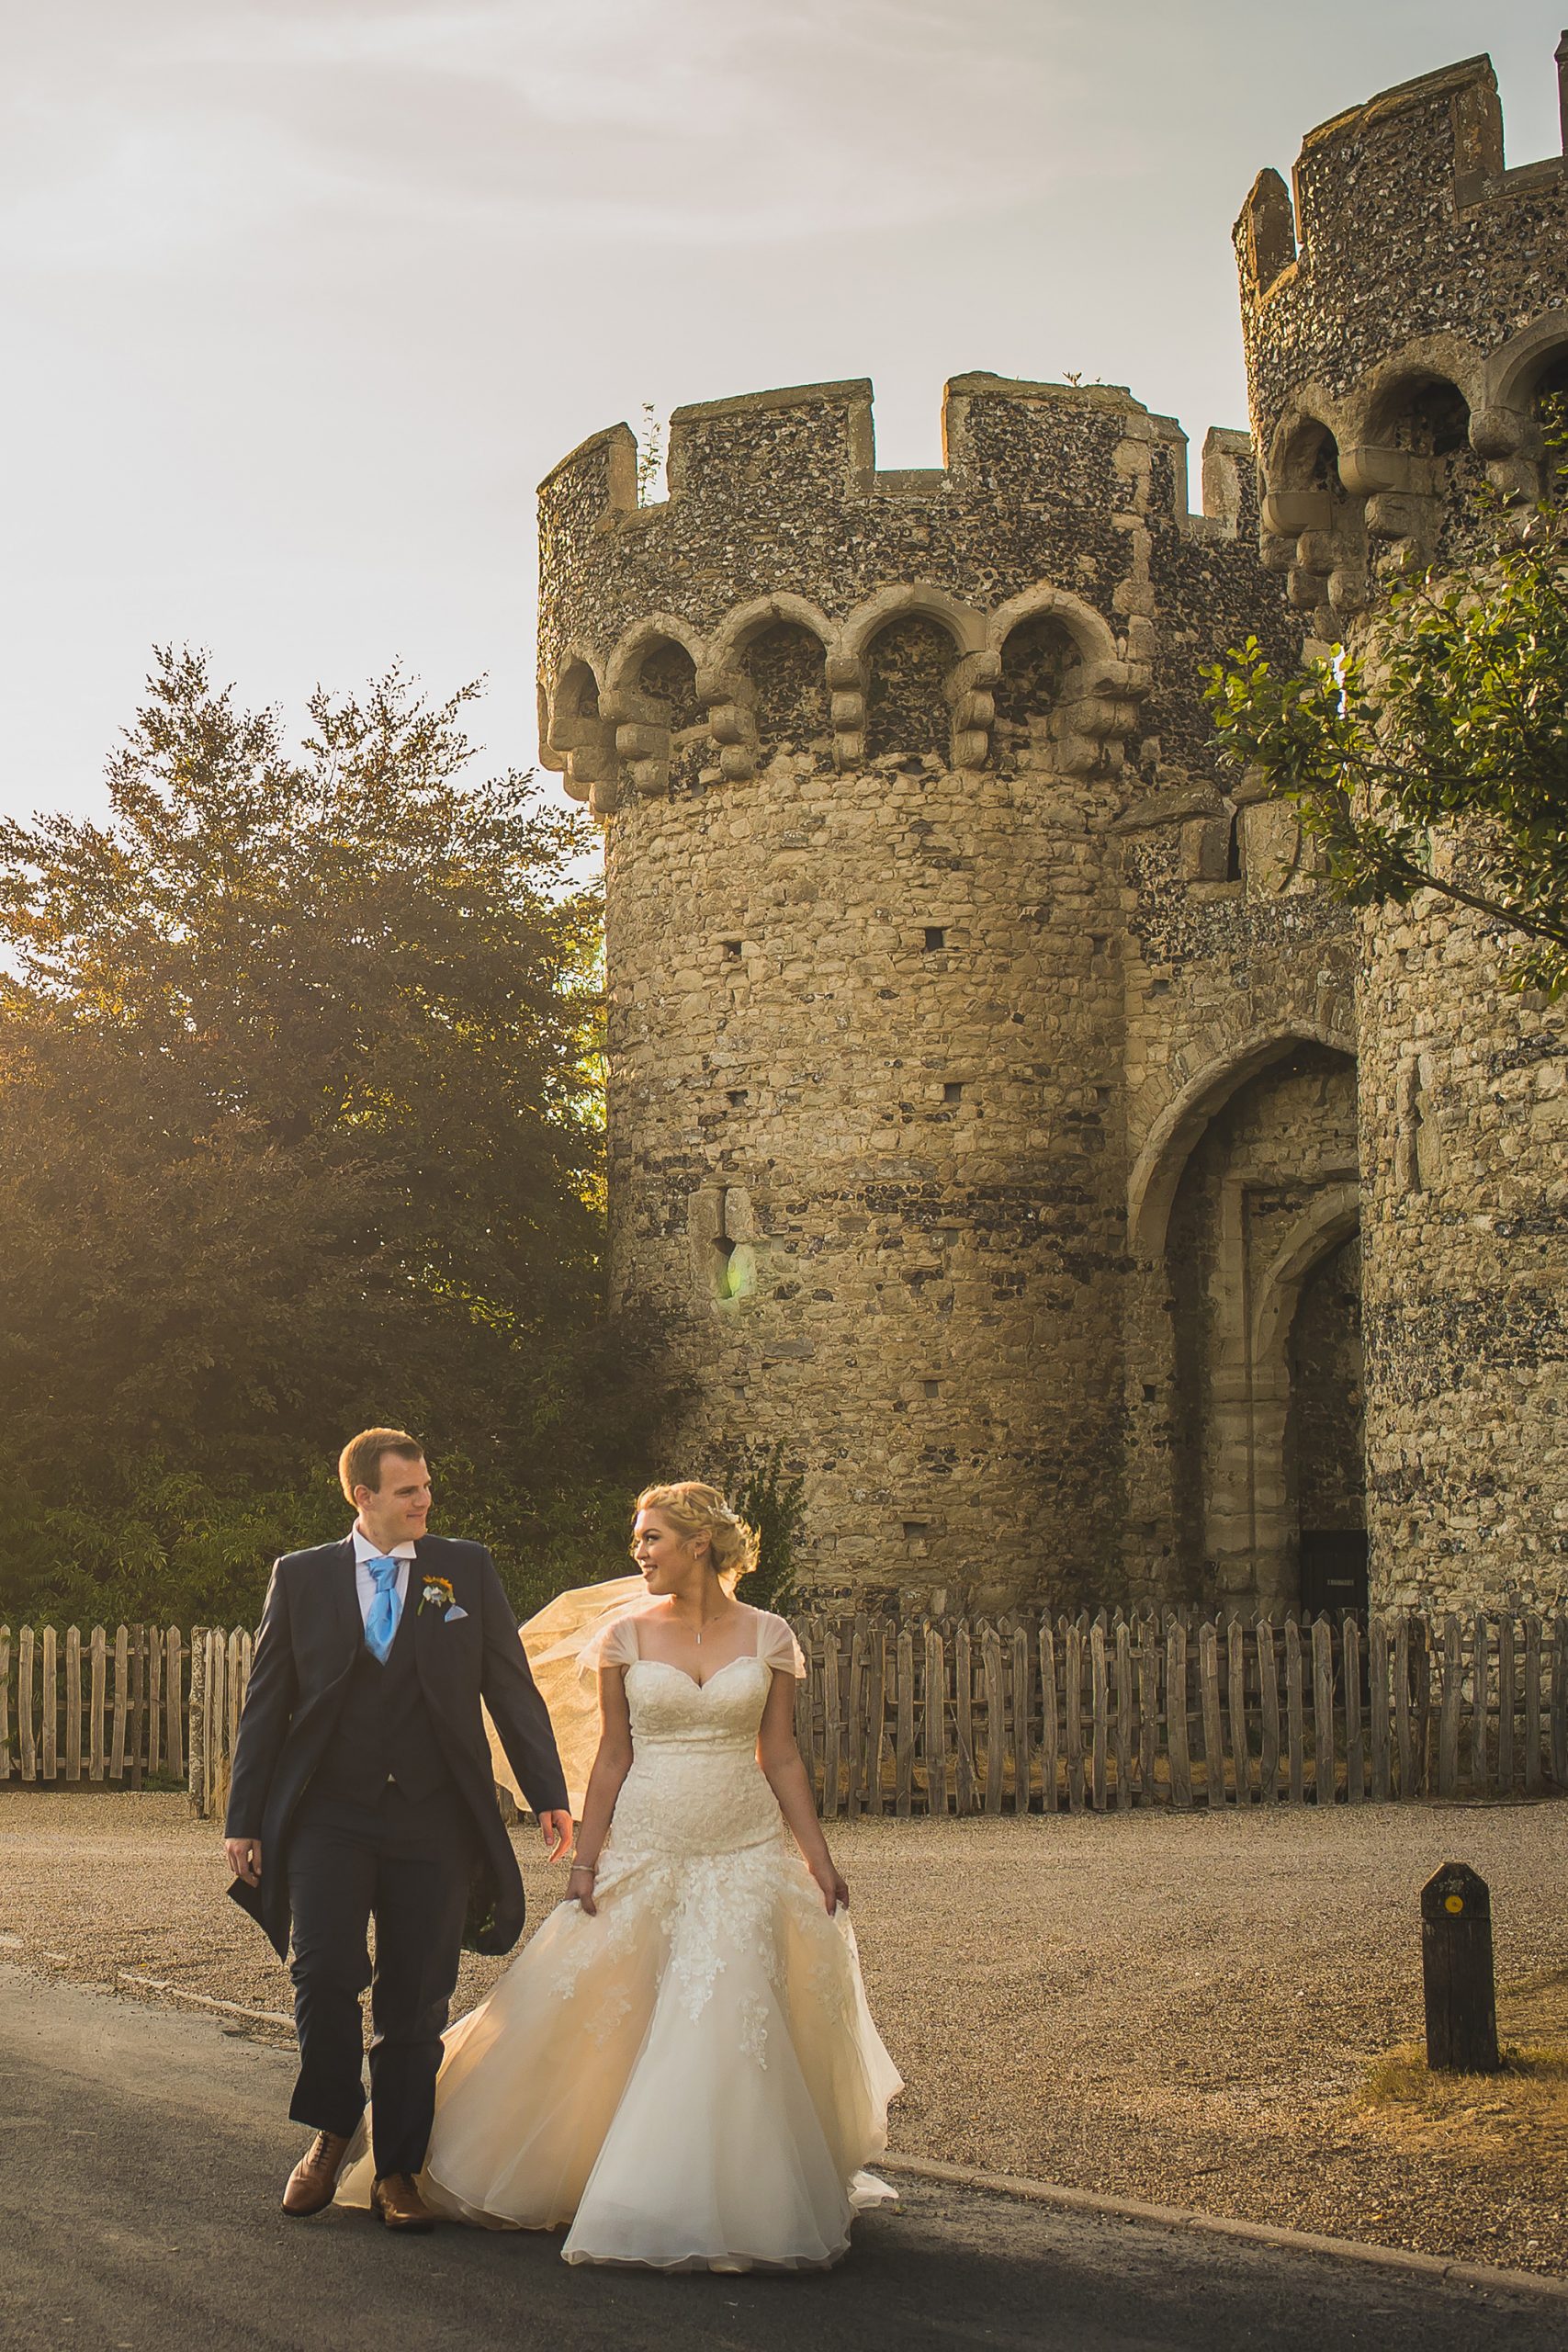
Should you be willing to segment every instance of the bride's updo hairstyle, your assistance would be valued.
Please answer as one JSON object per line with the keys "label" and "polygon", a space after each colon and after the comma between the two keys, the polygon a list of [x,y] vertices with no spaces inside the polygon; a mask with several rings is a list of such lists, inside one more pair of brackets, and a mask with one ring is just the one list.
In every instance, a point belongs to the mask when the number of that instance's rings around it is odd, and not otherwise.
{"label": "bride's updo hairstyle", "polygon": [[731,1510],[722,1494],[711,1485],[691,1479],[648,1487],[637,1497],[633,1516],[646,1509],[656,1510],[687,1541],[705,1534],[710,1539],[710,1562],[725,1589],[732,1595],[740,1579],[757,1566],[759,1541],[756,1532]]}

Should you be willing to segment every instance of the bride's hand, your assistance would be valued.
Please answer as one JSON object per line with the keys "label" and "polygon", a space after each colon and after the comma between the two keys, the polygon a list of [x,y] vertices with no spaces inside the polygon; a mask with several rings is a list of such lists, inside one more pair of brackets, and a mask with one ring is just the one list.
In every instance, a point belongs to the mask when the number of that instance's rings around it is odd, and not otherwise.
{"label": "bride's hand", "polygon": [[810,1864],[811,1874],[822,1894],[826,1909],[830,1917],[840,1905],[847,1909],[849,1905],[849,1892],[847,1884],[834,1865],[830,1857],[825,1854],[820,1861]]}
{"label": "bride's hand", "polygon": [[595,1872],[590,1865],[573,1864],[569,1874],[566,1899],[570,1901],[575,1900],[585,1914],[591,1917],[596,1916],[597,1907],[594,1894]]}

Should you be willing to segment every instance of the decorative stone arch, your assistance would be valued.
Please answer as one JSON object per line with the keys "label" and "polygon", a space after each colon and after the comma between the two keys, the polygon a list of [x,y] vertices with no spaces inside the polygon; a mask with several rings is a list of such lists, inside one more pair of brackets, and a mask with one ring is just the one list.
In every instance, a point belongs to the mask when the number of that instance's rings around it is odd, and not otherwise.
{"label": "decorative stone arch", "polygon": [[716,673],[731,670],[750,641],[771,626],[780,622],[795,623],[817,637],[822,644],[825,657],[837,644],[835,628],[818,605],[804,596],[785,592],[752,599],[732,609],[722,621],[711,639],[710,664]]}
{"label": "decorative stone arch", "polygon": [[1018,594],[994,609],[986,620],[986,644],[999,656],[1009,637],[1025,621],[1047,616],[1058,621],[1077,642],[1085,663],[1113,662],[1117,660],[1117,639],[1110,624],[1097,609],[1074,594],[1043,582]]}
{"label": "decorative stone arch", "polygon": [[840,657],[863,658],[873,640],[891,621],[910,614],[924,615],[945,628],[953,640],[955,656],[980,653],[987,646],[987,624],[983,613],[963,603],[934,582],[914,582],[885,587],[854,609],[843,623],[832,650]]}
{"label": "decorative stone arch", "polygon": [[987,623],[987,648],[984,724],[994,725],[996,688],[1007,679],[1007,646],[1019,631],[1044,619],[1060,628],[1075,656],[1062,678],[1060,696],[1049,714],[1053,763],[1058,772],[1081,777],[1112,770],[1122,763],[1123,745],[1136,727],[1139,705],[1149,691],[1153,675],[1147,665],[1119,658],[1116,637],[1102,615],[1078,596],[1047,583],[1039,583],[1008,600],[992,613]]}
{"label": "decorative stone arch", "polygon": [[607,696],[620,696],[635,690],[635,679],[647,654],[658,642],[674,642],[687,651],[699,673],[706,665],[709,653],[705,639],[683,617],[663,611],[657,611],[630,624],[616,642],[604,665],[603,689]]}
{"label": "decorative stone arch", "polygon": [[1485,398],[1485,366],[1473,345],[1458,335],[1446,333],[1412,339],[1380,361],[1359,383],[1353,398],[1345,404],[1345,449],[1382,447],[1390,425],[1411,390],[1434,380],[1450,385],[1472,412]]}
{"label": "decorative stone arch", "polygon": [[[1286,571],[1288,602],[1305,617],[1309,631],[1325,639],[1337,635],[1341,618],[1362,608],[1369,600],[1362,504],[1344,478],[1344,459],[1350,426],[1345,406],[1312,385],[1300,389],[1277,424],[1265,466],[1265,492],[1260,508],[1260,554],[1266,568]],[[1325,444],[1332,447],[1332,462],[1324,464]]]}
{"label": "decorative stone arch", "polygon": [[663,611],[640,617],[623,633],[608,659],[600,711],[615,728],[615,752],[633,787],[645,797],[655,797],[670,790],[675,752],[687,749],[696,730],[671,728],[668,705],[641,689],[641,673],[650,654],[660,646],[674,645],[687,655],[692,664],[697,700],[702,700],[702,684],[707,666],[707,647],[704,637],[685,619]]}
{"label": "decorative stone arch", "polygon": [[1284,1365],[1291,1329],[1304,1283],[1318,1265],[1358,1230],[1360,1219],[1359,1185],[1348,1182],[1324,1188],[1287,1235],[1269,1265],[1254,1307],[1251,1340],[1254,1366]]}
{"label": "decorative stone arch", "polygon": [[1552,311],[1533,322],[1492,354],[1484,367],[1482,397],[1472,408],[1471,445],[1488,464],[1489,478],[1504,493],[1530,499],[1542,489],[1541,465],[1546,452],[1536,406],[1542,382],[1549,374],[1568,375],[1568,311]]}
{"label": "decorative stone arch", "polygon": [[1555,311],[1545,314],[1504,343],[1484,363],[1479,393],[1472,406],[1479,417],[1497,409],[1528,417],[1540,377],[1557,361],[1568,359],[1568,311]]}
{"label": "decorative stone arch", "polygon": [[1211,1120],[1246,1082],[1302,1044],[1316,1044],[1355,1059],[1355,1037],[1332,1024],[1303,1019],[1294,1019],[1245,1035],[1213,1056],[1180,1088],[1157,1116],[1134,1164],[1128,1185],[1128,1233],[1131,1254],[1145,1263],[1156,1261],[1163,1254],[1175,1193],[1192,1151]]}
{"label": "decorative stone arch", "polygon": [[564,770],[564,788],[571,798],[588,802],[597,814],[609,814],[618,800],[618,781],[615,724],[605,718],[600,702],[604,669],[591,646],[575,639],[563,650],[560,665],[541,715],[541,736],[547,751]]}
{"label": "decorative stone arch", "polygon": [[911,616],[930,619],[949,637],[954,652],[942,688],[951,714],[949,758],[954,769],[982,765],[988,749],[992,709],[985,687],[993,674],[994,657],[987,650],[985,616],[932,582],[911,582],[884,588],[852,610],[841,627],[829,653],[827,670],[836,764],[841,772],[859,768],[866,757],[867,698],[873,678],[869,658],[874,640],[897,621]]}
{"label": "decorative stone arch", "polygon": [[727,615],[713,637],[708,662],[698,675],[698,690],[709,706],[709,729],[720,750],[720,766],[728,780],[753,775],[761,744],[756,684],[748,669],[748,652],[769,630],[782,626],[797,628],[818,640],[826,681],[829,649],[836,641],[833,626],[816,603],[791,592],[781,592],[745,602]]}

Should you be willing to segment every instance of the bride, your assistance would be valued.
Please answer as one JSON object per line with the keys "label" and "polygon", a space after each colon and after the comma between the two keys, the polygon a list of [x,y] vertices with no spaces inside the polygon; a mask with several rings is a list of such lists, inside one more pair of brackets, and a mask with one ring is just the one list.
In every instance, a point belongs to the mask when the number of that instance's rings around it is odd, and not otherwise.
{"label": "bride", "polygon": [[[481,2005],[447,2032],[422,2194],[435,2211],[491,2228],[570,2226],[562,2251],[566,2261],[722,2270],[826,2267],[845,2252],[852,2213],[894,2193],[862,2167],[886,2146],[886,2105],[901,2085],[867,2008],[843,1883],[826,1845],[794,1736],[795,1681],[805,1665],[787,1623],[737,1600],[734,1588],[755,1559],[755,1537],[712,1487],[691,1481],[649,1487],[638,1498],[631,1550],[649,1599],[607,1622],[581,1653],[581,1670],[597,1673],[601,1730],[567,1896]],[[338,2201],[367,2205],[372,2165],[367,2154],[344,2173]]]}

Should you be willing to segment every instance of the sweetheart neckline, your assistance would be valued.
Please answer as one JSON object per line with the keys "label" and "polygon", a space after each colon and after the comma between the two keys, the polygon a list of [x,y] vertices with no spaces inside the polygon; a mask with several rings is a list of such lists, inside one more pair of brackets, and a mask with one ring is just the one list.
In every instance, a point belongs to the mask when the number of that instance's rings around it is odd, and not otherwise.
{"label": "sweetheart neckline", "polygon": [[680,1675],[699,1691],[704,1690],[722,1675],[735,1666],[744,1663],[765,1663],[756,1652],[739,1654],[700,1681],[686,1669],[671,1661],[638,1657],[628,1662],[629,1666],[662,1667]]}

